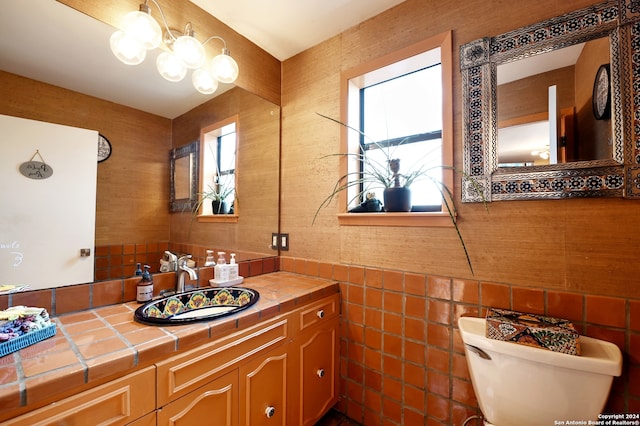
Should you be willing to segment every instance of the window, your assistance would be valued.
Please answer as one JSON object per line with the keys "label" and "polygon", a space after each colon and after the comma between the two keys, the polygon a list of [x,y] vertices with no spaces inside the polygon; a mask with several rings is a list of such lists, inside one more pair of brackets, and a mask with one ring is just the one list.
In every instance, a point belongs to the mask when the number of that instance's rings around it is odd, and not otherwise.
{"label": "window", "polygon": [[[369,159],[365,164],[365,169],[372,161],[378,164],[384,163],[387,158],[400,158],[401,174],[422,169],[428,171],[428,175],[437,180],[442,180],[442,130],[442,68],[439,62],[425,68],[378,83],[360,89],[361,119],[361,131],[373,140],[367,140],[361,136],[361,148],[363,155]],[[441,211],[441,195],[437,187],[425,177],[411,184],[413,211]],[[369,188],[375,191],[378,198],[382,199],[382,188]]]}
{"label": "window", "polygon": [[[444,183],[453,191],[453,171],[439,166],[453,166],[452,105],[452,73],[451,32],[446,32],[343,73],[341,120],[362,131],[367,138],[354,131],[343,130],[343,151],[366,156],[370,160],[385,162],[389,153],[400,160],[400,173],[407,173],[418,168],[429,169],[429,176]],[[452,226],[438,189],[428,178],[424,177],[411,184],[413,209],[411,213],[373,215],[364,213],[339,215],[340,224],[346,225],[441,226]],[[364,189],[376,192],[377,198],[382,199],[382,187],[353,188],[339,200],[342,205],[346,205],[348,200],[353,200],[348,209],[362,202],[356,195]],[[357,175],[362,172],[365,163],[351,159],[344,164],[343,174]]]}
{"label": "window", "polygon": [[[227,205],[230,214],[237,216],[237,211],[235,210],[236,172],[237,130],[237,117],[203,128],[201,134],[201,160],[202,168],[200,186],[202,193],[216,194],[223,198]],[[212,215],[222,221],[229,221],[220,215],[213,215],[212,203],[205,200],[202,204],[200,214],[206,216]]]}

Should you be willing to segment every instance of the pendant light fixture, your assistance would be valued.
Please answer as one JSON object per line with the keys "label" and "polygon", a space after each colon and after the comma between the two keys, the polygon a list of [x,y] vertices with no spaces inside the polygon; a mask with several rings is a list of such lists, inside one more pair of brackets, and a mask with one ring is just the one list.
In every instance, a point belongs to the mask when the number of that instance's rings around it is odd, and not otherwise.
{"label": "pendant light fixture", "polygon": [[[223,37],[213,36],[201,43],[196,38],[190,22],[186,24],[183,33],[169,28],[162,10],[156,0],[150,0],[158,9],[165,29],[164,34],[159,24],[152,16],[148,4],[149,0],[145,0],[145,4],[140,4],[139,11],[131,11],[123,18],[122,29],[115,31],[110,39],[110,46],[113,53],[119,60],[128,65],[136,65],[142,63],[145,59],[147,50],[156,49],[163,42],[167,50],[159,54],[156,61],[157,70],[163,78],[173,82],[181,81],[186,75],[189,69],[193,69],[192,80],[194,86],[200,93],[207,94],[214,93],[218,86],[218,82],[227,83],[232,83],[237,79],[239,72],[238,64],[230,55]],[[224,44],[221,53],[208,62],[206,56],[204,45],[215,38]]]}

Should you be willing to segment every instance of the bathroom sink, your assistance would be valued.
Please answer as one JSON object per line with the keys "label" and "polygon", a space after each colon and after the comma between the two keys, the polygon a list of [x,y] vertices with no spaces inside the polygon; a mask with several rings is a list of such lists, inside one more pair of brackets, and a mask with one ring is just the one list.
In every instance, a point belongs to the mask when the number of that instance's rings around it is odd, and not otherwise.
{"label": "bathroom sink", "polygon": [[138,308],[134,314],[134,319],[139,322],[152,325],[180,325],[200,321],[207,321],[233,314],[248,308],[257,302],[259,298],[259,293],[251,289],[240,287],[213,287],[211,288],[201,288],[169,296],[149,302]]}

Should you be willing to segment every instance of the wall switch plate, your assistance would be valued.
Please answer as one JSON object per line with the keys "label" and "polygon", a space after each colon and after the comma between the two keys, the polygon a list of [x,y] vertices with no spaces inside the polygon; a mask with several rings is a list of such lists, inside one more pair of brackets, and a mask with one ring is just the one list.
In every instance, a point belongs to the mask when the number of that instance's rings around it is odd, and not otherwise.
{"label": "wall switch plate", "polygon": [[289,251],[289,234],[279,233],[272,233],[270,248],[274,250],[278,250]]}
{"label": "wall switch plate", "polygon": [[286,234],[280,234],[280,249],[284,251],[288,251],[289,249],[289,235],[288,233]]}

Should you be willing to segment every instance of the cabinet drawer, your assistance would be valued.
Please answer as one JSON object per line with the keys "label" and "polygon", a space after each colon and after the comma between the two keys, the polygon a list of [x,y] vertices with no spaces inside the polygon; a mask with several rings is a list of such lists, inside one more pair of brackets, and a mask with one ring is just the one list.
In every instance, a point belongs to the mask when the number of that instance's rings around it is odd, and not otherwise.
{"label": "cabinet drawer", "polygon": [[286,317],[262,324],[224,338],[156,364],[158,377],[157,398],[157,406],[161,407],[187,393],[230,370],[239,362],[275,346],[286,340],[288,333],[287,327],[288,323]]}
{"label": "cabinet drawer", "polygon": [[308,308],[304,308],[299,311],[299,317],[300,331],[303,331],[310,327],[323,322],[327,322],[339,313],[339,302],[340,304],[339,294],[335,294],[309,306]]}
{"label": "cabinet drawer", "polygon": [[155,410],[155,398],[152,390],[155,384],[155,367],[149,367],[140,371],[62,400],[7,421],[4,425],[59,425],[63,424],[76,425],[90,424],[113,425],[124,425],[137,419]]}

